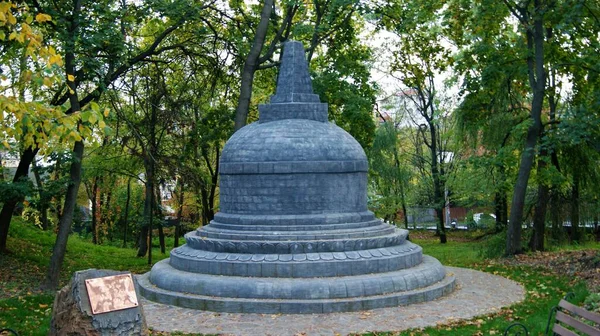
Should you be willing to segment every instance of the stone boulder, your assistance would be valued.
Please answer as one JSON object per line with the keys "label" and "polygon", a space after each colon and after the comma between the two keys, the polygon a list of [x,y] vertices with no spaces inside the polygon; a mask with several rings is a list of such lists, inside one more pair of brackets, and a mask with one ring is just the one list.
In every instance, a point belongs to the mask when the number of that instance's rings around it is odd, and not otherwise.
{"label": "stone boulder", "polygon": [[55,297],[49,335],[149,335],[141,304],[136,307],[120,310],[97,314],[93,314],[86,286],[84,280],[129,273],[120,271],[88,269],[83,271],[75,272],[69,284],[58,291]]}

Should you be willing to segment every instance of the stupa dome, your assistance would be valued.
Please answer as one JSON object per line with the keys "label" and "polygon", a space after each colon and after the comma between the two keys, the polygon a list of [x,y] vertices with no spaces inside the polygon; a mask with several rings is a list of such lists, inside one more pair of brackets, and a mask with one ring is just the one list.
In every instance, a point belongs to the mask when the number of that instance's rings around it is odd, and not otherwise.
{"label": "stupa dome", "polygon": [[230,138],[223,149],[221,160],[221,164],[227,164],[235,162],[280,162],[317,161],[322,163],[331,162],[357,161],[362,162],[360,171],[365,171],[367,158],[360,144],[348,133],[334,124],[302,119],[284,119],[263,123],[253,123],[241,129]]}

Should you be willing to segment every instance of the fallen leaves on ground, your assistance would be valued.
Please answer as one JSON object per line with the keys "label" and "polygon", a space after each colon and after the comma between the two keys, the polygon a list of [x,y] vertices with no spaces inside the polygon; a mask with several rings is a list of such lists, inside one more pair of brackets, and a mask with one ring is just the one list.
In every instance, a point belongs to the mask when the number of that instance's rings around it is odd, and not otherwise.
{"label": "fallen leaves on ground", "polygon": [[600,292],[600,251],[596,250],[583,250],[579,251],[540,252],[518,255],[510,259],[505,259],[501,261],[503,264],[512,266],[519,265],[524,265],[543,269],[554,274],[570,277],[577,281],[583,280],[587,283],[590,291],[596,292]]}

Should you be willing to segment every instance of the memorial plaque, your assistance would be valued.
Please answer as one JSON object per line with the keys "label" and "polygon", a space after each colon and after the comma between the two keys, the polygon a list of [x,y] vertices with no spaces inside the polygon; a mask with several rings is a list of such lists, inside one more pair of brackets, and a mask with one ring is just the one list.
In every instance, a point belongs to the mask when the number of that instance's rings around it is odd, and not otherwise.
{"label": "memorial plaque", "polygon": [[85,282],[93,315],[136,307],[138,306],[138,302],[132,278],[130,274],[122,274],[85,280]]}

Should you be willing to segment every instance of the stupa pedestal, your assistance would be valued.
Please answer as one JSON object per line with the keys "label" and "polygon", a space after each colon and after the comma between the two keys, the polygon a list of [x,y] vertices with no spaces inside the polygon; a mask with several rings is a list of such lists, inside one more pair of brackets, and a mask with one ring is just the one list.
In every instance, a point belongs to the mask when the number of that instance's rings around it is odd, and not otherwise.
{"label": "stupa pedestal", "polygon": [[152,301],[189,308],[223,312],[268,313],[319,313],[353,311],[402,305],[433,300],[452,291],[456,281],[435,258],[422,255],[422,248],[406,239],[408,232],[382,222],[367,209],[367,158],[362,148],[351,135],[328,121],[326,104],[321,103],[313,91],[302,44],[294,41],[285,43],[276,93],[267,104],[259,106],[260,120],[241,129],[230,138],[224,147],[220,163],[220,211],[209,225],[185,235],[186,245],[172,250],[170,258],[157,263],[150,272],[137,278],[140,293]]}

